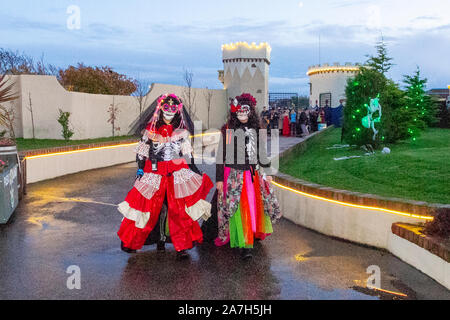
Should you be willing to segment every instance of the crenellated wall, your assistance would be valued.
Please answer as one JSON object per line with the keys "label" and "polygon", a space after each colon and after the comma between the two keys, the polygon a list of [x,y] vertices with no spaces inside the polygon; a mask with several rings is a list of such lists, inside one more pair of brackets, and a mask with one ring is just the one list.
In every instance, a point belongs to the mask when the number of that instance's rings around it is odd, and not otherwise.
{"label": "crenellated wall", "polygon": [[322,94],[331,93],[331,101],[328,101],[328,105],[334,108],[339,106],[339,101],[342,99],[346,100],[345,91],[348,78],[354,77],[359,70],[360,66],[359,64],[355,64],[347,63],[343,66],[338,63],[331,65],[325,63],[321,65],[309,66],[307,74],[310,78],[311,88],[310,101],[310,105],[314,107],[316,105],[316,101],[319,101],[319,107],[320,105],[320,95]]}
{"label": "crenellated wall", "polygon": [[233,98],[245,92],[253,95],[257,101],[257,108],[261,111],[264,106],[268,106],[268,87],[269,71],[271,48],[267,43],[262,43],[258,45],[254,43],[250,44],[246,42],[238,42],[231,44],[223,45],[222,49],[224,69],[219,71],[219,80],[224,84],[224,88],[227,92],[227,98]]}

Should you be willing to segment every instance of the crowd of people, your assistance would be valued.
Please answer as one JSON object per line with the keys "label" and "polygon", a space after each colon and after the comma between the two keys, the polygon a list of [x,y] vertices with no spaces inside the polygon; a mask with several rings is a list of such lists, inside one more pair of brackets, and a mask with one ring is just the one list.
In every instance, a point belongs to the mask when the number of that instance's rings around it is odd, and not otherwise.
{"label": "crowd of people", "polygon": [[341,126],[343,106],[343,100],[341,100],[340,105],[336,108],[331,108],[328,104],[327,100],[324,107],[319,107],[317,101],[315,106],[302,109],[273,107],[268,110],[266,106],[261,113],[261,127],[267,129],[279,129],[282,136],[293,136],[302,137],[314,132],[319,131],[320,127],[327,127],[333,124],[337,127]]}

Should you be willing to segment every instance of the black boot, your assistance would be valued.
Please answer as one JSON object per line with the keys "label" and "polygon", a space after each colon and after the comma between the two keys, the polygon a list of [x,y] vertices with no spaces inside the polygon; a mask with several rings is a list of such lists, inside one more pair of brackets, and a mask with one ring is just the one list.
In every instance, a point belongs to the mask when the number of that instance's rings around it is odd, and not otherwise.
{"label": "black boot", "polygon": [[253,257],[252,253],[252,249],[248,248],[242,248],[241,251],[241,258],[244,260],[248,260],[252,258]]}
{"label": "black boot", "polygon": [[121,242],[121,250],[127,253],[135,253],[138,251],[131,249],[130,249],[126,247],[125,247],[123,242]]}
{"label": "black boot", "polygon": [[185,250],[181,250],[183,251],[178,251],[176,255],[177,260],[183,260],[189,258],[189,255],[187,251]]}
{"label": "black boot", "polygon": [[157,244],[157,251],[160,252],[165,252],[165,242],[163,241],[158,241]]}

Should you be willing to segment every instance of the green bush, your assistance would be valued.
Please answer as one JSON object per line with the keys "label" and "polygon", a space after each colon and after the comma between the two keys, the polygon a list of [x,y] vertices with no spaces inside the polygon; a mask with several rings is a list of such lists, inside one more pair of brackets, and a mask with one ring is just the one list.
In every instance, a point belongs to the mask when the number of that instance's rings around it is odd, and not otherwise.
{"label": "green bush", "polygon": [[[426,79],[421,79],[419,68],[413,76],[404,76],[404,82],[406,86],[406,91],[401,90],[398,84],[384,76],[393,64],[389,62],[393,59],[388,57],[385,46],[382,42],[377,47],[378,56],[369,58],[364,68],[363,66],[355,77],[348,80],[346,90],[347,103],[344,112],[344,121],[341,140],[359,146],[369,144],[376,148],[385,143],[394,143],[400,140],[411,138],[415,141],[422,130],[436,122],[436,105],[425,92]],[[381,108],[382,114],[380,122],[374,124],[378,133],[374,140],[374,133],[372,129],[368,129],[362,125],[362,120],[367,114],[367,109],[371,100],[378,97]]]}
{"label": "green bush", "polygon": [[62,128],[62,135],[64,139],[64,140],[69,141],[72,136],[73,136],[74,132],[69,129],[69,120],[71,113],[69,112],[65,112],[60,109],[59,110],[59,115],[58,122],[61,124]]}

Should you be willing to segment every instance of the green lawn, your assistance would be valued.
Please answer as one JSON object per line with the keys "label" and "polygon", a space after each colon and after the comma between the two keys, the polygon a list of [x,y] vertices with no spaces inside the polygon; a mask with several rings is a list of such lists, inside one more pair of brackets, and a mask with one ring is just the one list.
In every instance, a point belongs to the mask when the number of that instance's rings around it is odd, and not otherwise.
{"label": "green lawn", "polygon": [[71,140],[67,142],[63,140],[45,139],[26,139],[20,138],[16,139],[17,145],[19,151],[27,150],[57,147],[75,145],[87,144],[104,142],[115,141],[119,141],[123,140],[134,139],[138,140],[138,138],[131,136],[119,136],[114,138],[110,137],[93,139],[79,140]]}
{"label": "green lawn", "polygon": [[416,142],[404,141],[397,144],[388,146],[391,150],[391,154],[384,155],[377,151],[376,155],[334,162],[333,158],[365,154],[362,150],[346,148],[342,149],[327,150],[327,148],[340,143],[340,129],[331,129],[321,135],[312,138],[305,152],[295,152],[280,160],[280,171],[295,177],[308,181],[335,188],[366,193],[376,194],[382,196],[446,204],[450,204],[450,130],[442,129],[427,129]]}

